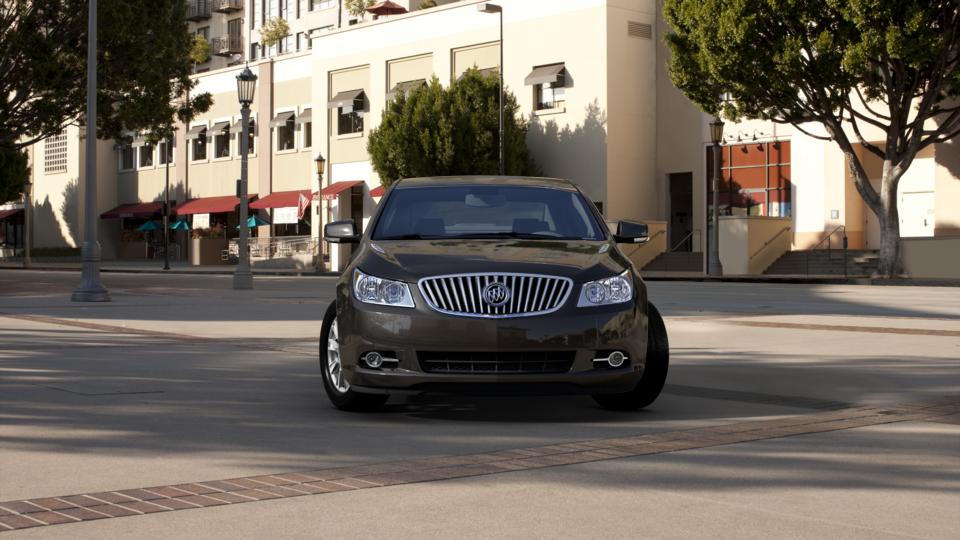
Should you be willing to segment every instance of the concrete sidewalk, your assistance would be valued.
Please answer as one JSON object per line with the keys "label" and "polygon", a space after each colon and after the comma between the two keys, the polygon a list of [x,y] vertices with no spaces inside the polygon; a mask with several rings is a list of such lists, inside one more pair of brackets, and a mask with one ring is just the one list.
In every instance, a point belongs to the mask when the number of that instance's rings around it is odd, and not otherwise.
{"label": "concrete sidewalk", "polygon": [[[872,278],[865,276],[807,275],[750,275],[714,277],[694,272],[641,272],[642,277],[648,281],[690,281],[707,282],[793,284],[835,284],[907,286],[960,287],[960,280],[902,279],[889,280]],[[201,274],[216,275],[233,275],[235,265],[216,265],[194,266],[182,261],[171,262],[169,271],[162,270],[162,261],[107,260],[101,263],[101,272],[108,273],[164,274],[181,275]],[[255,275],[276,276],[340,276],[339,272],[318,271],[314,269],[255,268],[251,270]],[[55,261],[47,262],[42,259],[34,262],[28,270],[47,271],[80,272],[81,263],[74,261]],[[0,269],[17,270],[24,270],[21,262],[0,261]]]}

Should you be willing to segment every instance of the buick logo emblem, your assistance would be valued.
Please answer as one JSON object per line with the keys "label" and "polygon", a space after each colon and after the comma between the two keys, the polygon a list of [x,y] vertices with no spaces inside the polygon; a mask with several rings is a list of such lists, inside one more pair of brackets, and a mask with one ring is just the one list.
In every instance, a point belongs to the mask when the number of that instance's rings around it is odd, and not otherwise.
{"label": "buick logo emblem", "polygon": [[495,282],[487,285],[482,291],[482,297],[486,303],[494,307],[499,307],[507,303],[510,299],[510,290],[504,283]]}

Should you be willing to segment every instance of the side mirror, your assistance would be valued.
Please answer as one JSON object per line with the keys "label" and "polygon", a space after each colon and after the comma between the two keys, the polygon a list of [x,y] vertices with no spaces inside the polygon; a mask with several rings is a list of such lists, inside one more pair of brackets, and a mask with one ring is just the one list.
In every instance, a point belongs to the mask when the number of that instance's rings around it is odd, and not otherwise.
{"label": "side mirror", "polygon": [[620,220],[617,225],[617,229],[614,238],[615,242],[620,243],[645,244],[649,239],[648,232],[648,228],[647,224],[624,220]]}
{"label": "side mirror", "polygon": [[346,243],[355,244],[360,242],[360,235],[353,220],[352,219],[333,222],[326,224],[324,228],[324,237],[327,242],[334,243]]}

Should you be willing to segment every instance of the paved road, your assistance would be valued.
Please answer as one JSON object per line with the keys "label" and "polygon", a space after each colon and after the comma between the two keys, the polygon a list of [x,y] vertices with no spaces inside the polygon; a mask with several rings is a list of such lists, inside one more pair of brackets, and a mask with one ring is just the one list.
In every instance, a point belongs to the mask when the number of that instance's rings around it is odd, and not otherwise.
{"label": "paved road", "polygon": [[[668,391],[650,410],[613,415],[581,397],[506,399],[423,396],[392,400],[384,413],[352,416],[330,408],[321,392],[315,352],[321,313],[332,297],[332,278],[258,278],[256,291],[233,291],[225,276],[103,275],[115,301],[98,306],[67,301],[78,276],[61,272],[0,271],[0,501],[51,497],[543,446],[563,443],[669,433],[818,414],[860,404],[880,407],[960,395],[960,288],[733,284],[651,282],[651,297],[666,315],[673,356]],[[911,420],[732,444],[500,474],[56,526],[1,533],[13,537],[307,536],[322,530],[340,536],[446,536],[469,528],[463,536],[636,536],[644,531],[659,537],[721,536],[954,537],[960,522],[960,426],[948,416],[934,422]]]}

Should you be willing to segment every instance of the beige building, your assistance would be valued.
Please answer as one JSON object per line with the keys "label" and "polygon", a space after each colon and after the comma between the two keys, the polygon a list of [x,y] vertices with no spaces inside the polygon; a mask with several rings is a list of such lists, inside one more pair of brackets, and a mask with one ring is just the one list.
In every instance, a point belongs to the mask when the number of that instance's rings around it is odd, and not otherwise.
{"label": "beige building", "polygon": [[[351,217],[365,224],[376,208],[379,183],[366,151],[367,138],[393,94],[436,76],[445,86],[470,67],[496,72],[503,46],[505,86],[518,97],[522,115],[529,123],[528,146],[545,175],[567,178],[579,184],[610,220],[627,218],[651,223],[653,242],[631,256],[651,269],[703,269],[702,253],[708,248],[709,119],[674,89],[663,66],[666,53],[659,37],[666,31],[654,0],[503,0],[503,41],[497,16],[477,11],[477,1],[441,2],[442,6],[417,11],[418,1],[395,2],[412,11],[353,20],[334,1],[246,0],[240,10],[222,14],[222,29],[243,20],[243,53],[198,74],[198,91],[211,92],[214,106],[200,118],[179,129],[173,149],[149,147],[135,136],[130,144],[99,143],[100,236],[106,257],[146,257],[153,253],[135,228],[155,216],[162,200],[168,161],[172,199],[177,202],[177,218],[192,223],[194,237],[217,226],[235,235],[240,130],[235,78],[246,58],[258,78],[256,101],[251,108],[250,194],[256,194],[252,207],[269,224],[256,227],[261,245],[301,238],[315,250],[323,222]],[[849,182],[843,156],[836,147],[781,126],[755,121],[725,126],[720,253],[728,274],[761,273],[775,267],[785,251],[837,246],[845,234],[851,249],[876,249],[880,233],[872,216]],[[960,237],[960,160],[956,142],[932,148],[914,163],[900,188],[905,254],[935,252],[928,242]],[[36,187],[36,246],[79,246],[80,134],[68,128],[63,141],[39,143],[32,151]],[[285,16],[292,31],[287,40],[276,47],[263,49],[258,30],[269,17]],[[178,256],[201,249],[185,232],[177,233]],[[938,270],[908,262],[908,271],[936,278]],[[314,157],[321,152],[327,158],[322,184],[318,181]],[[328,268],[340,268],[345,252],[325,254]],[[206,242],[229,261],[228,241]],[[52,169],[37,165],[53,156],[67,163]],[[301,220],[299,202],[310,200]],[[679,268],[670,268],[671,257],[683,261]]]}

